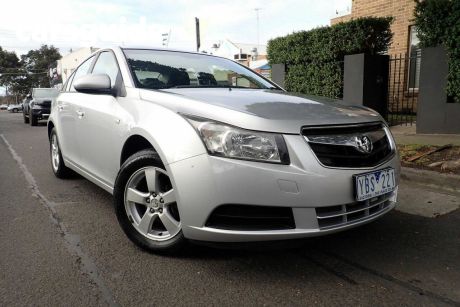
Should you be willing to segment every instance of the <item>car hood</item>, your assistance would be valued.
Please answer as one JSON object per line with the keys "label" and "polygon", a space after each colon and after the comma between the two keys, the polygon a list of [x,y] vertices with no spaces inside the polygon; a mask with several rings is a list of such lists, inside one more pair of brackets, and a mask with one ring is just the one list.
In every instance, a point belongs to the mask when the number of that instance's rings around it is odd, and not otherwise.
{"label": "car hood", "polygon": [[317,125],[346,124],[378,121],[382,118],[374,111],[363,107],[346,105],[336,100],[290,93],[279,90],[272,90],[213,88],[182,88],[155,91],[141,90],[141,98],[158,102],[175,111],[185,114],[204,117],[248,129],[287,133],[299,133],[302,126]]}
{"label": "car hood", "polygon": [[38,105],[44,107],[50,107],[54,98],[35,98],[30,102],[34,104],[34,105]]}

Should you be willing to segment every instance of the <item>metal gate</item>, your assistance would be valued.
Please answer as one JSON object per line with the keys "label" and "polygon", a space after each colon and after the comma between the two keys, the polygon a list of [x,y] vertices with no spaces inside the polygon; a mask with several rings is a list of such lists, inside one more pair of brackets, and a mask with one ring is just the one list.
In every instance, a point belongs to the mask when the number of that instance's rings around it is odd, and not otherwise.
{"label": "metal gate", "polygon": [[388,96],[388,111],[387,120],[390,125],[411,125],[415,124],[418,98],[418,88],[420,72],[421,58],[420,50],[409,55],[403,54],[394,55],[390,56],[389,65]]}

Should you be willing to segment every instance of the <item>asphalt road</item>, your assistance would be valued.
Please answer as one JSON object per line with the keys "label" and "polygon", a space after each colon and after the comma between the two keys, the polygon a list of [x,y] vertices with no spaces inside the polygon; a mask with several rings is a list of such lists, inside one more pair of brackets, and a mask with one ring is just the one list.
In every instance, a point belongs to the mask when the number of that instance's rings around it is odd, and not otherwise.
{"label": "asphalt road", "polygon": [[[294,249],[257,247],[250,249],[225,250],[191,245],[180,257],[165,257],[147,253],[134,246],[125,236],[117,223],[110,195],[81,177],[65,180],[55,178],[51,170],[45,124],[35,127],[23,124],[22,115],[0,111],[0,306],[44,305],[59,306],[118,305],[127,306],[178,305],[285,305],[290,306],[303,305],[353,305],[460,306],[460,209],[433,218],[393,211],[374,223],[335,235],[302,241],[302,246]],[[424,189],[419,189],[415,198],[405,195],[405,201],[413,207],[424,200]],[[446,198],[435,196],[433,202],[457,202],[456,195]]]}

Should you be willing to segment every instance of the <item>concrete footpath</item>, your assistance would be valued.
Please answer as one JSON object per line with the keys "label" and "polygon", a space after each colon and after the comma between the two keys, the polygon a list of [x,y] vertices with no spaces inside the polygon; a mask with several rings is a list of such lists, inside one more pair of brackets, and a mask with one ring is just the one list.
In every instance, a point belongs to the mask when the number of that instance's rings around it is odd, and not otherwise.
{"label": "concrete footpath", "polygon": [[409,144],[432,145],[443,146],[441,145],[451,144],[460,146],[460,134],[416,134],[416,126],[415,124],[411,126],[406,126],[402,125],[396,126],[391,127],[391,131],[395,139],[397,144],[401,144],[405,145]]}
{"label": "concrete footpath", "polygon": [[[399,201],[406,205],[398,207],[399,211],[411,214],[427,217],[437,217],[460,209],[460,175],[441,173],[435,171],[415,169],[416,168],[402,167],[401,172],[401,180],[402,184],[399,193]],[[460,135],[434,134],[416,134],[416,125],[411,126],[392,126],[391,130],[397,144],[403,144],[436,145],[440,146],[448,144],[460,145]]]}

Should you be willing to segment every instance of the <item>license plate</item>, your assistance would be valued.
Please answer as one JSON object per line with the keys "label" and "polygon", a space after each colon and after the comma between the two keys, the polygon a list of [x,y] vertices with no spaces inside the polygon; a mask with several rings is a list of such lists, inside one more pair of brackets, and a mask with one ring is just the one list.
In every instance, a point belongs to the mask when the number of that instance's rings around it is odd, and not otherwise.
{"label": "license plate", "polygon": [[396,185],[395,175],[393,167],[371,172],[363,174],[355,175],[353,176],[355,185],[355,197],[357,201],[362,201],[391,192],[395,189]]}

